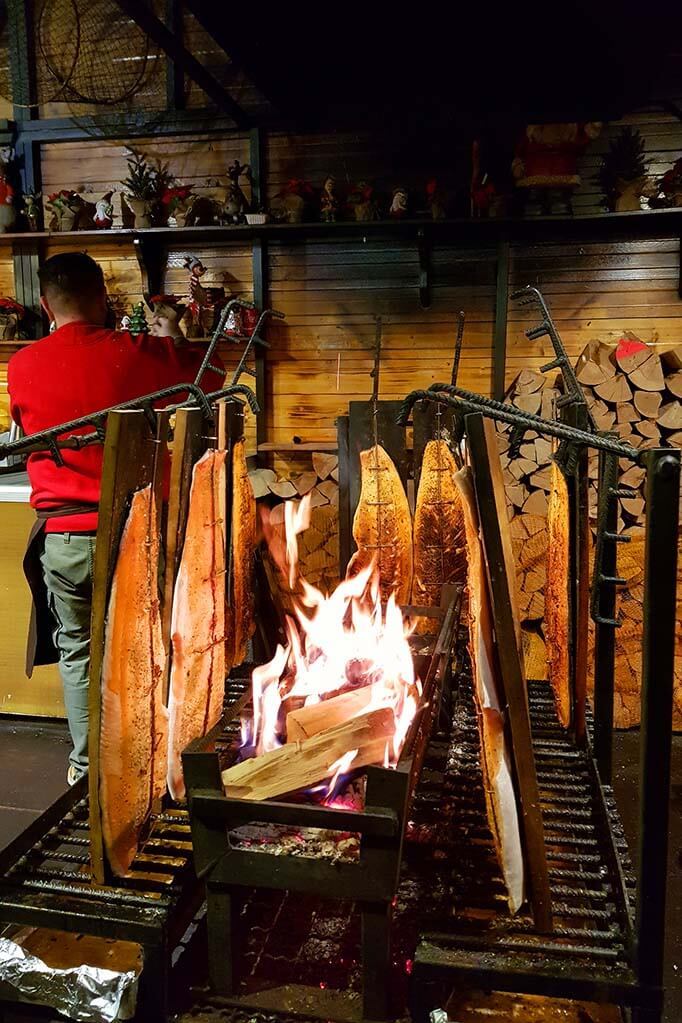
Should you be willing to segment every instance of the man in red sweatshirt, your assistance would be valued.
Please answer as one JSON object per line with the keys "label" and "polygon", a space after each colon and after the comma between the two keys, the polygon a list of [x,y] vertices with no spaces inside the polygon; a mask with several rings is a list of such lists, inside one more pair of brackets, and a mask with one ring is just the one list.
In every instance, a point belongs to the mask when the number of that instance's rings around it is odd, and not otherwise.
{"label": "man in red sweatshirt", "polygon": [[[39,272],[42,308],[57,329],[47,337],[19,351],[8,363],[8,383],[12,417],[27,435],[170,386],[195,380],[203,353],[187,343],[175,325],[168,324],[176,336],[133,335],[107,327],[111,314],[101,267],[85,253],[65,253],[49,258]],[[34,596],[34,613],[27,660],[29,678],[35,664],[59,662],[68,722],[73,744],[67,780],[72,783],[87,769],[88,683],[92,574],[103,456],[101,444],[77,450],[63,450],[64,466],[57,466],[46,452],[30,454],[27,467],[32,490],[31,501],[38,518],[23,565]],[[224,380],[209,370],[200,384],[207,391],[220,389]]]}

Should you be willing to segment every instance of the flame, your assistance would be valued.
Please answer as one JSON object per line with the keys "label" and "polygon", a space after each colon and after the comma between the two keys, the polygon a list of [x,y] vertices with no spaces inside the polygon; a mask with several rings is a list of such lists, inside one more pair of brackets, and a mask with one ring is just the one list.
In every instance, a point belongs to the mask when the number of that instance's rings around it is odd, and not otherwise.
{"label": "flame", "polygon": [[[411,632],[392,594],[384,608],[381,602],[378,570],[373,563],[351,578],[343,580],[328,597],[299,575],[297,536],[310,524],[310,497],[298,501],[287,501],[284,510],[284,533],[272,526],[266,512],[263,517],[263,532],[278,569],[294,593],[294,614],[286,619],[287,646],[279,645],[271,662],[255,669],[252,676],[253,719],[242,723],[242,743],[254,748],[256,756],[273,749],[285,742],[286,713],[293,706],[300,708],[366,686],[372,687],[370,699],[361,712],[389,706],[394,712],[395,730],[383,757],[384,766],[395,766],[421,697],[421,684],[415,677],[413,661],[408,639]],[[357,751],[329,765],[328,776],[333,775],[331,785],[324,790],[331,795],[340,775],[347,773]]]}

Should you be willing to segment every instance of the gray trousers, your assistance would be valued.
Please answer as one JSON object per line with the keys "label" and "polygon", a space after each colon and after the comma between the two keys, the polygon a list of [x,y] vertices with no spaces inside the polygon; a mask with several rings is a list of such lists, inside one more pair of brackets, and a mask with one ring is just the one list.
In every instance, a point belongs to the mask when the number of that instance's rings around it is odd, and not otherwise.
{"label": "gray trousers", "polygon": [[88,686],[93,570],[95,543],[95,536],[73,533],[47,533],[41,560],[54,625],[53,638],[59,654],[59,668],[62,681],[67,718],[73,747],[69,760],[79,774],[88,769]]}

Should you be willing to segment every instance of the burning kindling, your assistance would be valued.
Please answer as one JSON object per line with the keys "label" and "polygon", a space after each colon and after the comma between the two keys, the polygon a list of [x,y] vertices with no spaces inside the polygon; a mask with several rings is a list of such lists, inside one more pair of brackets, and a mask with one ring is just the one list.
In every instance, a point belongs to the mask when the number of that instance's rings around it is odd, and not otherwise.
{"label": "burning kindling", "polygon": [[421,685],[415,674],[408,638],[409,630],[393,595],[382,605],[375,565],[371,564],[352,578],[345,580],[327,597],[298,574],[297,536],[309,523],[309,498],[286,504],[284,537],[266,521],[263,526],[273,558],[296,594],[295,615],[286,619],[288,644],[278,647],[273,660],[252,672],[252,715],[242,721],[242,761],[222,773],[228,794],[257,800],[277,797],[332,779],[322,790],[330,798],[342,774],[372,764],[395,766],[421,697]]}

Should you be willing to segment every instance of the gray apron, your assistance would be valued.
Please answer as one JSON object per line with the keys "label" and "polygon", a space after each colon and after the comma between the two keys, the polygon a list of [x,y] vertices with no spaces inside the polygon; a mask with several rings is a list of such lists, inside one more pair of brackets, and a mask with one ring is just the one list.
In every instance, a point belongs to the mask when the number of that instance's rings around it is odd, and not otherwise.
{"label": "gray apron", "polygon": [[76,504],[53,509],[41,509],[36,511],[36,520],[30,532],[23,560],[23,570],[32,595],[32,605],[26,652],[26,676],[31,678],[34,666],[58,663],[59,655],[53,640],[54,621],[49,606],[47,589],[43,575],[41,556],[44,548],[45,528],[47,520],[98,511],[98,504]]}

